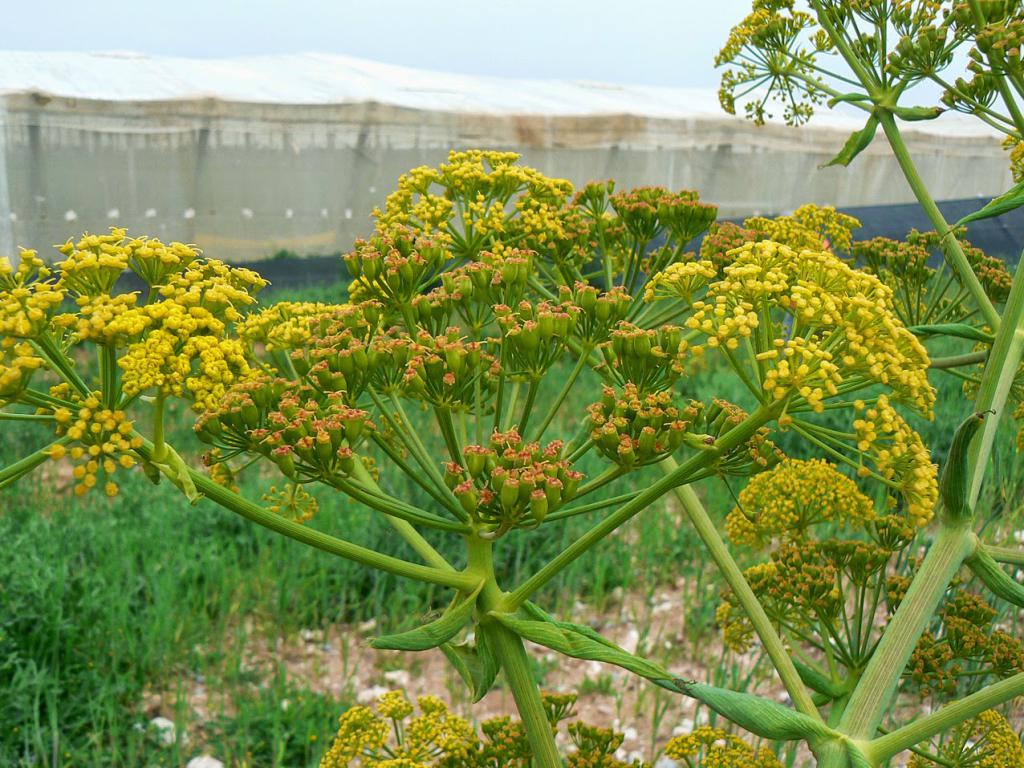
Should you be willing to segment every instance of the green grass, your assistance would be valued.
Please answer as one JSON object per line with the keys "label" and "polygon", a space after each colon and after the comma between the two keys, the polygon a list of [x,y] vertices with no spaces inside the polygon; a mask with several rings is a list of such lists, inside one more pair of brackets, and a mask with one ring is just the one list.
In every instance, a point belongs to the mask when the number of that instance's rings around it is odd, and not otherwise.
{"label": "green grass", "polygon": [[[429,608],[443,605],[444,591],[379,574],[273,535],[203,500],[193,508],[166,483],[154,488],[139,471],[125,475],[122,494],[110,501],[96,494],[76,500],[49,465],[0,495],[0,766],[180,766],[204,748],[229,764],[314,766],[339,714],[351,701],[306,692],[280,670],[268,679],[246,672],[242,660],[255,632],[286,634],[305,628],[377,618],[382,632],[410,625]],[[601,605],[615,589],[646,591],[685,576],[700,597],[684,608],[694,648],[712,632],[717,583],[694,534],[665,506],[651,510],[565,571],[539,601],[549,607],[570,606],[579,596]],[[318,492],[321,510],[314,526],[387,553],[409,555],[374,514],[334,493]],[[501,572],[508,583],[515,583],[590,527],[589,515],[550,527],[551,535],[511,534],[499,549]],[[1003,514],[998,527],[1017,527],[1022,469],[1008,439],[998,446],[984,508]],[[194,733],[192,744],[165,746],[145,726],[144,691],[180,691],[177,719]],[[939,460],[967,406],[955,378],[942,376],[935,422],[917,424]],[[217,712],[211,722],[189,724],[183,694],[199,682],[231,692],[233,708]],[[715,368],[683,382],[687,394],[746,401],[740,382],[726,370]],[[47,439],[31,425],[4,422],[0,467]],[[172,443],[195,456],[200,448],[190,433],[191,415],[178,408],[169,434]],[[720,481],[707,481],[701,488],[714,515],[722,517],[732,505],[730,492]],[[267,298],[339,301],[344,295],[337,284],[306,291],[274,292]],[[421,491],[402,475],[387,472],[381,481],[393,495],[426,504]],[[571,434],[578,428],[583,403],[563,409],[550,435]],[[273,477],[257,473],[242,480],[247,494],[257,498]],[[644,485],[652,475],[642,473],[603,491],[610,495]],[[792,455],[802,455],[803,447],[791,432],[777,436],[781,446]],[[451,558],[460,558],[458,543],[437,538],[436,545]],[[591,477],[601,463],[590,455],[581,468]],[[433,448],[441,444],[424,417],[424,431]],[[728,683],[736,672],[726,664],[715,673]],[[551,398],[561,379],[554,374],[544,397]]]}

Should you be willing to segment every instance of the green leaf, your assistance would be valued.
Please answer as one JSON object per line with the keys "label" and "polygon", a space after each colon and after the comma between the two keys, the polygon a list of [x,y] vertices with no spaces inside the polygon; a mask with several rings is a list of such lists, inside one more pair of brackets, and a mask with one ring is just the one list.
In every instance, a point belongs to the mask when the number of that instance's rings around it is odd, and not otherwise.
{"label": "green leaf", "polygon": [[524,639],[554,650],[570,657],[601,662],[618,666],[645,678],[660,686],[677,693],[681,691],[671,673],[654,663],[631,654],[598,635],[593,630],[564,622],[556,622],[526,618],[516,614],[494,612],[487,614]]}
{"label": "green leaf", "polygon": [[813,690],[824,695],[831,700],[837,699],[849,692],[844,686],[836,683],[817,670],[804,664],[798,660],[794,660],[794,665],[802,681]]}
{"label": "green leaf", "polygon": [[966,323],[947,323],[943,324],[927,324],[907,327],[914,335],[924,337],[941,335],[957,337],[991,344],[994,339],[992,335]]}
{"label": "green leaf", "polygon": [[151,459],[151,464],[167,477],[186,497],[191,504],[195,504],[204,496],[196,488],[189,472],[189,468],[173,447],[165,444],[164,449],[164,455],[161,460]]}
{"label": "green leaf", "polygon": [[967,560],[967,564],[973,573],[979,577],[992,593],[1001,598],[1018,606],[1024,607],[1024,586],[1009,576],[1003,568],[985,549],[983,545],[979,545],[975,553]]}
{"label": "green leaf", "polygon": [[959,227],[973,221],[999,216],[1017,208],[1024,204],[1024,180],[1014,186],[1006,193],[993,199],[979,210],[960,219],[953,227]]}
{"label": "green leaf", "polygon": [[972,440],[982,425],[988,412],[977,412],[965,419],[956,430],[940,479],[939,490],[946,516],[952,520],[964,520],[970,517],[972,511],[968,508],[969,458],[969,447]]}
{"label": "green leaf", "polygon": [[473,592],[465,597],[457,598],[439,618],[415,629],[402,633],[375,638],[370,644],[374,649],[413,651],[422,651],[438,647],[447,642],[469,621],[476,603],[476,599],[483,586],[482,582]]}
{"label": "green leaf", "polygon": [[140,462],[144,473],[148,480],[154,485],[159,485],[161,478],[161,471],[153,463],[143,457]]}
{"label": "green leaf", "polygon": [[527,601],[522,607],[523,612],[527,614],[530,618],[540,621],[546,621],[564,629],[579,633],[595,641],[603,644],[615,650],[620,650],[619,647],[609,640],[600,635],[596,630],[588,626],[558,620],[553,617],[531,602]]}
{"label": "green leaf", "polygon": [[750,694],[723,689],[701,683],[678,681],[686,694],[700,701],[719,714],[748,731],[763,738],[779,741],[803,740],[812,741],[837,736],[834,732],[823,723],[804,714],[773,701]]}
{"label": "green leaf", "polygon": [[613,664],[639,675],[666,689],[696,698],[720,714],[754,734],[773,740],[810,740],[837,736],[828,727],[808,716],[766,699],[677,679],[659,665],[629,653],[597,634],[593,629],[565,622],[556,621],[535,606],[527,604],[519,614],[497,613],[488,614],[521,637],[571,657]]}
{"label": "green leaf", "polygon": [[934,106],[928,107],[921,106],[917,107],[895,107],[891,110],[894,115],[905,121],[918,121],[931,120],[940,116],[945,110],[939,107]]}
{"label": "green leaf", "polygon": [[484,623],[476,626],[475,645],[443,643],[440,647],[472,692],[474,704],[484,697],[492,688],[499,669],[499,664],[487,636],[487,630]]}
{"label": "green leaf", "polygon": [[879,122],[875,115],[870,115],[864,128],[851,134],[841,150],[833,159],[819,167],[827,167],[835,165],[848,166],[856,156],[870,145],[875,135]]}

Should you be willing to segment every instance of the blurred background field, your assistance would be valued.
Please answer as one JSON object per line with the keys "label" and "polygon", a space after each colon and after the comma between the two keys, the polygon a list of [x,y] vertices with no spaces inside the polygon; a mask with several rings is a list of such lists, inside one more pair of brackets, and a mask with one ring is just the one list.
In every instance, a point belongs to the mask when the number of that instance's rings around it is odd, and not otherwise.
{"label": "blurred background field", "polygon": [[[0,493],[0,743],[0,765],[181,766],[197,754],[212,754],[228,765],[314,766],[343,708],[386,687],[445,686],[441,654],[401,666],[385,653],[368,653],[367,636],[413,625],[428,605],[439,606],[431,589],[380,575],[266,532],[203,501],[191,508],[174,489],[150,487],[142,472],[132,472],[123,493],[110,501],[95,494],[74,500],[71,480],[49,463],[27,481]],[[668,502],[646,511],[621,533],[569,568],[546,594],[548,605],[575,616],[695,677],[754,689],[774,686],[756,658],[723,652],[714,621],[718,587],[699,542]],[[583,707],[613,720],[632,737],[626,746],[651,759],[673,729],[699,715],[680,700],[664,698],[607,670],[582,666],[571,671]],[[1007,537],[1024,538],[1024,510],[1019,509],[1024,469],[1010,440],[998,444],[982,508]],[[388,553],[400,546],[375,516],[339,496],[319,493],[320,513],[311,524]],[[510,585],[524,568],[542,563],[589,525],[586,516],[564,520],[560,540],[506,547],[500,573]],[[918,424],[938,461],[948,446],[951,425],[962,419],[959,378],[939,377],[936,421]],[[6,423],[0,448],[0,466],[47,439],[24,423]],[[741,400],[740,383],[726,370],[706,369],[683,387]],[[337,282],[313,288],[269,290],[262,299],[343,300],[345,285]],[[705,481],[699,490],[719,520],[732,507],[732,491],[720,481]],[[179,411],[173,421],[172,443],[194,456],[202,446],[190,435],[193,413]],[[256,467],[241,478],[247,494],[258,496],[278,479]],[[565,671],[540,659],[534,673],[549,686],[564,686]],[[563,431],[574,431],[583,409],[562,408]],[[789,455],[800,456],[798,441],[783,433],[776,439]],[[420,501],[417,487],[391,488],[398,497]],[[501,691],[484,700],[500,711]],[[629,480],[635,487],[646,482],[643,473]]]}

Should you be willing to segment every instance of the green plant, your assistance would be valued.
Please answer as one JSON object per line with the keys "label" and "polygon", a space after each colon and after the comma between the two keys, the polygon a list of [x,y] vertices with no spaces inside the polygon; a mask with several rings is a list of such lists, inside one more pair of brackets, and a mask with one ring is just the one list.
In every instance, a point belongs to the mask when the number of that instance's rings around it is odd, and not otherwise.
{"label": "green plant", "polygon": [[[718,227],[696,256],[685,248],[717,215],[694,194],[654,188],[615,193],[613,183],[589,184],[573,197],[570,185],[519,165],[511,153],[454,152],[446,165],[410,171],[378,214],[376,232],[344,258],[353,278],[348,305],[283,302],[252,313],[260,276],[204,258],[192,246],[128,237],[120,230],[67,243],[55,274],[31,251],[0,271],[0,397],[8,404],[1,418],[52,429],[53,443],[0,471],[0,488],[53,459],[70,458],[80,495],[99,485],[114,496],[118,477],[137,463],[154,482],[166,479],[193,503],[202,496],[279,534],[378,570],[455,591],[447,610],[416,629],[376,639],[377,647],[411,651],[441,647],[478,699],[502,672],[513,693],[535,761],[546,768],[560,762],[523,640],[575,657],[617,664],[673,692],[691,696],[764,739],[805,741],[824,767],[875,765],[1024,692],[1022,672],[980,688],[909,724],[880,735],[883,717],[951,582],[965,563],[1000,598],[1022,603],[1021,589],[998,564],[1023,559],[1013,550],[982,544],[975,532],[975,504],[998,424],[1011,393],[1023,346],[1024,280],[1002,278],[999,264],[971,256],[946,222],[935,221],[957,290],[936,300],[943,321],[907,326],[921,306],[911,298],[941,278],[925,271],[902,275],[881,244],[862,251],[872,271],[855,268],[834,252],[850,245],[856,222],[829,208],[804,207],[788,218],[746,221],[744,230]],[[530,600],[575,561],[668,493],[674,494],[729,589],[735,625],[760,643],[792,700],[792,709],[754,695],[676,679],[659,665],[618,648],[587,627],[557,621]],[[774,552],[776,567],[827,555],[835,572],[900,551],[939,512],[936,538],[870,653],[848,658],[851,684],[842,690],[810,664],[834,649],[827,640],[802,659],[779,634],[784,605],[799,598],[838,621],[846,609],[821,580],[773,604],[761,583],[741,570],[692,486],[710,477],[741,484],[784,459],[775,443],[795,436],[810,451],[849,467],[877,503],[803,510],[798,525],[778,529],[769,514],[734,520],[733,530],[756,543],[768,534],[796,539]],[[927,448],[902,412],[931,417],[936,399],[929,375],[976,366],[984,358],[973,407],[954,439],[940,483]],[[727,59],[767,49],[779,83],[807,82],[815,62],[802,54],[792,66],[785,52],[812,22],[778,4],[763,4],[730,41]],[[346,495],[379,514],[408,548],[403,557],[383,553],[305,524],[317,514],[311,484]],[[599,520],[513,586],[495,569],[495,553],[517,538],[545,541],[569,519],[585,515]],[[190,467],[167,430],[167,413],[175,399],[188,400],[199,414],[195,433],[208,445],[209,475]],[[867,101],[930,216],[927,196],[895,127],[892,93],[865,81]],[[712,356],[734,373],[742,404],[691,387]],[[237,491],[240,474],[260,462],[286,479],[264,505]],[[946,337],[985,345],[934,366],[922,341]],[[820,21],[839,52],[851,47],[834,24],[851,22],[853,13],[822,4]],[[987,610],[957,597],[941,617],[948,645],[953,620],[977,620]],[[808,537],[813,528],[845,522],[862,537],[847,542]],[[127,268],[151,286],[147,297],[111,292]],[[847,573],[878,592],[885,566]],[[986,216],[1017,201],[1013,194],[979,213]],[[566,409],[587,414],[574,425],[559,417]],[[922,29],[933,20],[926,10],[912,22]],[[410,503],[409,483],[428,501]],[[890,5],[866,4],[875,17]],[[457,642],[467,624],[474,641]]]}

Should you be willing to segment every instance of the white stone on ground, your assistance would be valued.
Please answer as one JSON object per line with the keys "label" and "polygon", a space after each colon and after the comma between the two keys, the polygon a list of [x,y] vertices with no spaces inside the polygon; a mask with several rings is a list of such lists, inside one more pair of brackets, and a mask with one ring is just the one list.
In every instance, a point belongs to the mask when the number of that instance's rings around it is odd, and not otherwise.
{"label": "white stone on ground", "polygon": [[390,670],[385,672],[383,676],[386,682],[392,685],[402,688],[408,688],[411,679],[408,671],[401,669],[397,669],[395,670]]}
{"label": "white stone on ground", "polygon": [[389,688],[378,686],[373,686],[373,687],[359,691],[357,695],[357,703],[363,705],[369,705],[376,701],[381,696],[389,691]]}
{"label": "white stone on ground", "polygon": [[155,730],[160,741],[165,745],[170,745],[174,744],[176,740],[180,738],[180,743],[184,744],[186,739],[184,734],[178,735],[175,723],[169,719],[161,716],[153,718],[148,725]]}

